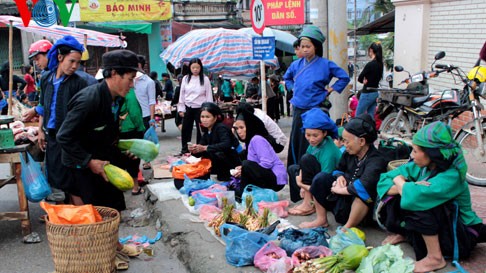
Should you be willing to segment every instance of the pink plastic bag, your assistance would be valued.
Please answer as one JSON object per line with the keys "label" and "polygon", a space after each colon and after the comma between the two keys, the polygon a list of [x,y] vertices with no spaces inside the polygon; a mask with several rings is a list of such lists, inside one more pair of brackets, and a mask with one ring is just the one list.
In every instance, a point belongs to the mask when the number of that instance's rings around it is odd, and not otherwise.
{"label": "pink plastic bag", "polygon": [[281,273],[292,272],[292,270],[294,267],[292,264],[291,258],[289,257],[282,257],[274,263],[270,265],[270,266],[267,271],[267,273]]}
{"label": "pink plastic bag", "polygon": [[280,201],[274,202],[270,202],[262,201],[258,203],[258,210],[259,212],[263,212],[264,208],[269,208],[270,212],[271,212],[279,217],[284,218],[288,216],[287,208],[289,205],[289,201],[287,200],[282,200]]}
{"label": "pink plastic bag", "polygon": [[[332,251],[328,248],[324,246],[307,246],[296,249],[292,255],[292,263],[294,266],[298,266],[302,262],[306,260],[322,257],[326,257],[332,255]],[[303,253],[305,257],[300,257]]]}
{"label": "pink plastic bag", "polygon": [[254,256],[254,265],[258,268],[265,272],[269,269],[272,264],[276,263],[279,259],[283,258],[287,258],[290,260],[287,262],[291,263],[290,257],[287,257],[285,250],[276,246],[274,242],[270,241],[263,246]]}
{"label": "pink plastic bag", "polygon": [[209,205],[202,205],[199,210],[199,218],[202,220],[209,222],[215,218],[213,217],[215,217],[220,214],[222,210],[215,206]]}

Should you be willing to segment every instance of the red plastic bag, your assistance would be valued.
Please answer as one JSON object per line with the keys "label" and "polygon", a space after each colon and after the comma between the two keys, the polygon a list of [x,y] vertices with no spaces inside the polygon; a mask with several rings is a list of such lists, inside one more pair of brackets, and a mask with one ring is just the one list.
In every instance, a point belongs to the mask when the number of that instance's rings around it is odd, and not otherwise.
{"label": "red plastic bag", "polygon": [[74,206],[76,205],[52,205],[45,202],[41,202],[40,205],[46,212],[48,214],[49,222],[56,224],[90,224],[103,221],[102,217],[99,213],[94,206],[90,205]]}
{"label": "red plastic bag", "polygon": [[254,256],[254,265],[258,268],[265,272],[275,263],[282,258],[287,258],[290,265],[292,260],[287,256],[286,251],[276,246],[274,242],[270,241],[263,246]]}
{"label": "red plastic bag", "polygon": [[288,216],[287,208],[289,205],[289,201],[287,200],[280,200],[282,201],[272,202],[260,201],[258,204],[258,210],[259,212],[263,212],[264,208],[268,208],[271,212],[279,217],[284,218]]}
{"label": "red plastic bag", "polygon": [[184,179],[184,174],[185,174],[191,179],[202,177],[208,174],[211,168],[211,163],[210,159],[206,159],[204,158],[199,161],[199,162],[192,164],[185,164],[173,167],[172,174],[173,178],[178,179]]}
{"label": "red plastic bag", "polygon": [[[332,251],[328,248],[324,246],[306,246],[298,249],[293,252],[292,257],[292,263],[295,267],[296,266],[300,265],[303,261],[312,259],[316,258],[325,257],[332,255]],[[305,254],[305,258],[300,256],[304,256]]]}

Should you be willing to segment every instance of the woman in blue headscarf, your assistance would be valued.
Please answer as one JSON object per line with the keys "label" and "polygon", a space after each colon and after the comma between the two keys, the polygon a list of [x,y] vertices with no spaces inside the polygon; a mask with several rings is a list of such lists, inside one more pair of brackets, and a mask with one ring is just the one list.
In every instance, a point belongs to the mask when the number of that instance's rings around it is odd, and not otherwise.
{"label": "woman in blue headscarf", "polygon": [[[301,115],[310,109],[323,106],[329,94],[335,91],[342,92],[350,80],[346,71],[330,60],[323,58],[323,44],[326,38],[317,26],[310,25],[304,27],[303,31],[299,37],[300,53],[304,56],[293,62],[285,74],[284,78],[287,90],[293,90],[293,97],[290,102],[293,104],[293,119],[289,145],[287,166],[297,163],[298,165],[301,156],[305,153],[308,143],[300,131],[302,124],[302,120]],[[338,79],[332,86],[328,86],[333,77]]]}
{"label": "woman in blue headscarf", "polygon": [[296,215],[308,215],[315,212],[315,208],[312,204],[312,195],[309,191],[314,177],[321,172],[325,172],[329,173],[335,170],[342,154],[332,140],[338,138],[338,130],[336,124],[319,108],[313,108],[302,115],[303,125],[301,130],[305,132],[305,137],[309,144],[306,152],[302,157],[300,161],[300,165],[295,164],[288,167],[291,201],[297,202],[303,198],[303,202],[297,206],[289,209],[289,214]]}
{"label": "woman in blue headscarf", "polygon": [[[68,103],[75,94],[87,86],[87,82],[75,73],[80,63],[82,54],[84,48],[74,37],[67,35],[57,41],[49,51],[47,55],[49,61],[48,65],[49,71],[42,76],[41,81],[41,93],[38,107],[34,109],[39,115],[39,133],[38,138],[40,148],[46,151],[46,159],[47,177],[51,186],[57,189],[67,189],[70,180],[68,176],[67,168],[62,166],[61,157],[61,148],[56,139],[57,133],[66,116]],[[65,201],[60,199],[55,201]]]}

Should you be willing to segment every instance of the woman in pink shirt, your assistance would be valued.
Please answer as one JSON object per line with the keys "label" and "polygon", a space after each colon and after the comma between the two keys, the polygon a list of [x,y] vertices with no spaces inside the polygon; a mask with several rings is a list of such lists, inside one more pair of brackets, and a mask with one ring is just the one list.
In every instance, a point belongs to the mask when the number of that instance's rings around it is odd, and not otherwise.
{"label": "woman in pink shirt", "polygon": [[25,92],[26,96],[27,94],[28,100],[29,102],[36,101],[36,94],[35,81],[33,77],[32,76],[33,71],[33,67],[29,65],[27,65],[24,67],[26,74],[24,75],[24,79],[26,83]]}
{"label": "woman in pink shirt", "polygon": [[189,63],[191,74],[184,76],[181,84],[179,101],[177,108],[179,115],[183,118],[181,136],[182,144],[181,155],[189,152],[188,147],[188,143],[191,142],[194,122],[196,122],[197,134],[197,142],[198,144],[201,138],[200,123],[200,113],[201,107],[204,102],[213,102],[213,95],[209,78],[203,74],[203,66],[201,60],[197,58],[192,58]]}

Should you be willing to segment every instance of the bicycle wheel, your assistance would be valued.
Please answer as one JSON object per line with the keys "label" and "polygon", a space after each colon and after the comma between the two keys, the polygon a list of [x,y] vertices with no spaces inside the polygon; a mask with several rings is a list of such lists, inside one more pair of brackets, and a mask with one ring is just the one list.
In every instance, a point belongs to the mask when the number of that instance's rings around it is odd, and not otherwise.
{"label": "bicycle wheel", "polygon": [[399,120],[397,120],[398,113],[397,112],[393,112],[388,115],[383,121],[380,127],[380,132],[388,135],[395,136],[400,136],[402,137],[411,136],[411,128],[410,124],[408,120],[405,116],[401,116]]}
{"label": "bicycle wheel", "polygon": [[[468,167],[466,178],[469,184],[480,186],[486,186],[486,169],[485,167],[486,155],[479,155],[478,145],[476,137],[476,130],[473,123],[470,123],[464,127],[468,128],[468,130],[462,130],[460,134],[455,138],[461,146],[463,151],[463,154],[467,163]],[[486,150],[486,121],[483,121],[482,125],[483,135],[483,144]]]}

